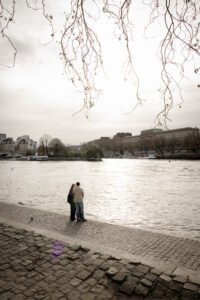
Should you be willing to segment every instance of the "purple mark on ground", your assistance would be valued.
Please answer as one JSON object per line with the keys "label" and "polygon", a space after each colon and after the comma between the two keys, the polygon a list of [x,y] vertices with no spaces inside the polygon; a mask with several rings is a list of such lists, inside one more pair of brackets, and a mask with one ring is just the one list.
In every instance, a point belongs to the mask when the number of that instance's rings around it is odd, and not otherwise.
{"label": "purple mark on ground", "polygon": [[64,246],[64,243],[61,241],[55,241],[53,245],[52,254],[52,258],[53,262],[57,262],[60,258],[61,253],[62,254]]}

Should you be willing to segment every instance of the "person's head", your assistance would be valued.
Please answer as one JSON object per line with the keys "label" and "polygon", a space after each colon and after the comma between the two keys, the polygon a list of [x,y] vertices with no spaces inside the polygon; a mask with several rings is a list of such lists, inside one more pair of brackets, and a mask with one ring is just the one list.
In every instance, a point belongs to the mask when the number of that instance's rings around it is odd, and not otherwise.
{"label": "person's head", "polygon": [[76,185],[79,186],[80,186],[80,182],[76,182]]}

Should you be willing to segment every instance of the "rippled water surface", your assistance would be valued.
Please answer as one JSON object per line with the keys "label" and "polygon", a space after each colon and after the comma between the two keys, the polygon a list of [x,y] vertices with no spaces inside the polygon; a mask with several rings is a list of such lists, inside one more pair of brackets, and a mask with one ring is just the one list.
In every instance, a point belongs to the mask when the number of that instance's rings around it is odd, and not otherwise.
{"label": "rippled water surface", "polygon": [[17,204],[22,201],[27,207],[37,208],[64,214],[69,213],[69,207],[66,201],[66,196],[69,188],[73,182],[80,181],[85,193],[85,214],[87,218],[132,227],[154,230],[181,236],[200,239],[200,161],[183,161],[151,160],[106,159],[101,162],[68,161],[62,162],[6,161],[0,161],[0,201]]}

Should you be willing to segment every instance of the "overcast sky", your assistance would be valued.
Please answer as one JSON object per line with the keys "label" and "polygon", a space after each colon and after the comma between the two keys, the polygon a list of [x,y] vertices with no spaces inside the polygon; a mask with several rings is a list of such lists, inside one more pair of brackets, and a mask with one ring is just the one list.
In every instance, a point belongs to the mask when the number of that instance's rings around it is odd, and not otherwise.
{"label": "overcast sky", "polygon": [[[37,142],[44,133],[59,138],[66,144],[78,144],[104,136],[112,136],[117,132],[130,132],[134,135],[139,134],[141,130],[154,128],[156,116],[162,108],[162,102],[158,90],[160,86],[159,73],[160,68],[156,53],[158,39],[144,39],[143,32],[146,19],[145,10],[139,8],[137,16],[135,31],[135,59],[136,69],[140,78],[142,95],[146,100],[143,104],[137,107],[133,112],[129,113],[136,104],[135,89],[131,84],[123,80],[123,65],[126,58],[122,43],[112,37],[113,28],[109,26],[109,21],[104,17],[98,20],[97,28],[102,45],[104,64],[104,72],[98,76],[98,83],[102,93],[98,102],[89,114],[89,120],[85,116],[84,111],[73,116],[82,106],[83,95],[79,94],[63,73],[63,66],[59,54],[59,44],[53,43],[46,46],[41,45],[49,40],[50,30],[40,11],[32,11],[26,7],[25,1],[17,1],[15,24],[9,24],[9,34],[18,50],[14,68],[6,68],[0,65],[0,133],[4,133],[15,139],[19,136],[27,134]],[[200,127],[200,91],[197,87],[198,82],[192,71],[198,62],[193,60],[186,70],[188,79],[182,83],[182,90],[184,101],[181,110],[176,102],[169,116],[170,120],[168,124],[169,129],[185,127]],[[62,6],[66,1],[62,0],[57,5],[58,1],[48,0],[50,4],[49,8],[59,27],[62,23]],[[0,45],[0,64],[8,64],[12,62],[12,48],[2,39]],[[58,37],[61,29],[56,28],[56,33]],[[156,32],[158,37],[162,32]]]}

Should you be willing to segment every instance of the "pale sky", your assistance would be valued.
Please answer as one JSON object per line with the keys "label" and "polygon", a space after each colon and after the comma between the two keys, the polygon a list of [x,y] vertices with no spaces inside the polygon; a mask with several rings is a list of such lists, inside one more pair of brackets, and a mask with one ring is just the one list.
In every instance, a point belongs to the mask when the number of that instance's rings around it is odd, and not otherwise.
{"label": "pale sky", "polygon": [[[58,44],[54,42],[46,46],[41,45],[49,40],[50,30],[40,11],[32,11],[26,7],[24,0],[17,1],[15,24],[10,24],[8,32],[18,51],[14,68],[6,68],[0,65],[0,133],[4,133],[15,139],[19,136],[27,134],[37,142],[44,133],[59,138],[66,144],[78,144],[105,136],[111,137],[118,132],[130,132],[134,135],[139,134],[141,130],[154,128],[156,116],[162,108],[162,101],[158,92],[161,83],[159,75],[160,68],[156,53],[158,39],[162,32],[153,27],[149,33],[158,37],[153,39],[145,39],[143,33],[147,15],[144,9],[140,7],[137,14],[134,39],[135,43],[135,66],[141,82],[141,94],[146,100],[143,104],[138,106],[133,112],[129,113],[136,104],[135,89],[129,82],[124,81],[123,68],[125,60],[125,51],[121,42],[113,38],[113,28],[106,17],[99,18],[95,25],[102,43],[102,48],[104,64],[104,71],[98,76],[98,87],[103,91],[95,107],[91,109],[88,120],[85,116],[84,111],[73,116],[82,106],[83,97],[74,87],[63,73],[63,66],[59,56],[60,49]],[[182,90],[184,101],[181,110],[176,102],[169,116],[170,120],[168,124],[169,129],[185,127],[200,127],[200,120],[199,116],[200,110],[200,89],[197,88],[198,80],[193,73],[193,68],[199,63],[196,59],[187,66],[186,73],[188,79],[182,83]],[[55,23],[57,20],[56,34],[59,38],[62,21],[62,9],[67,0],[56,1],[48,0],[50,13],[54,15]],[[10,64],[12,60],[12,48],[2,39],[0,45],[0,64]]]}

